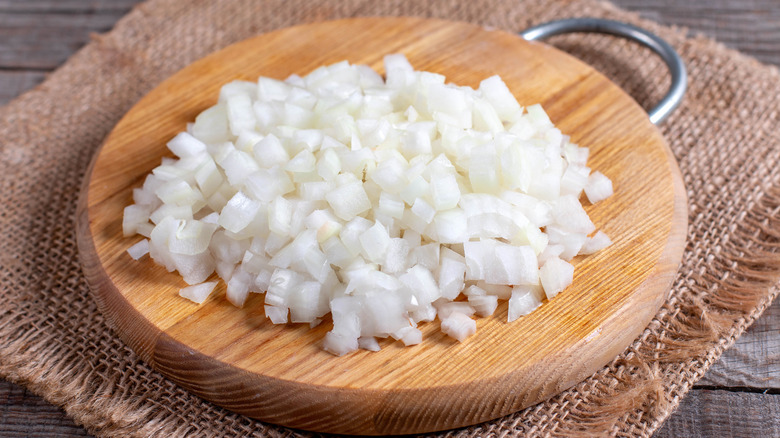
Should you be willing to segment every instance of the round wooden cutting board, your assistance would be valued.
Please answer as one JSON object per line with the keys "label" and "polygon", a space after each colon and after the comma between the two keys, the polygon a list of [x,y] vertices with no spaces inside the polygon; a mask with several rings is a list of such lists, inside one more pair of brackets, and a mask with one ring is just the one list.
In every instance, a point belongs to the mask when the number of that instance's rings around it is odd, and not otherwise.
{"label": "round wooden cutting board", "polygon": [[[579,382],[610,361],[641,333],[665,299],[682,254],[686,231],[686,197],[677,165],[666,143],[640,107],[614,84],[585,64],[544,44],[526,42],[516,35],[468,24],[412,18],[362,18],[304,25],[261,35],[234,45],[194,63],[158,86],[127,113],[101,147],[85,180],[78,217],[79,245],[84,271],[100,307],[120,337],[147,362],[181,386],[217,404],[246,415],[289,427],[323,432],[376,435],[427,432],[469,425],[506,415],[543,400]],[[406,348],[399,343],[384,342],[381,352],[358,351],[338,358],[320,349],[329,322],[310,330],[307,325],[273,325],[264,317],[261,294],[252,294],[243,309],[227,302],[223,283],[202,306],[177,296],[184,281],[145,257],[136,262],[125,251],[141,238],[122,237],[122,209],[132,202],[132,192],[168,152],[164,144],[217,99],[220,86],[234,79],[256,80],[259,75],[282,79],[340,61],[366,64],[381,72],[383,55],[403,52],[416,69],[444,73],[449,82],[477,87],[481,80],[498,73],[524,106],[541,102],[556,125],[576,143],[590,148],[589,166],[612,179],[616,195],[587,209],[597,227],[607,233],[615,244],[594,255],[575,259],[576,272],[573,285],[529,315],[508,324],[505,301],[493,317],[477,319],[478,332],[461,344],[439,332],[439,321],[423,324],[424,343]]]}

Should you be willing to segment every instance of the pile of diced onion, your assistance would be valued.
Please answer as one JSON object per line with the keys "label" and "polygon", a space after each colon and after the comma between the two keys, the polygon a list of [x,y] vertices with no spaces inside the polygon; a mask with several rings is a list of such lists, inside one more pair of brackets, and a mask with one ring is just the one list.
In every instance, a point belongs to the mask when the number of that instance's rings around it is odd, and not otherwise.
{"label": "pile of diced onion", "polygon": [[155,262],[180,274],[188,285],[179,295],[201,304],[218,285],[213,272],[226,283],[226,299],[241,308],[250,293],[264,294],[264,313],[274,324],[307,323],[315,327],[330,313],[334,324],[322,346],[337,356],[359,349],[379,350],[378,338],[392,338],[410,346],[423,341],[418,324],[438,319],[442,332],[462,342],[477,330],[475,318],[494,314],[499,300],[508,300],[508,321],[529,313],[572,283],[574,267],[568,261],[580,254],[590,254],[609,245],[611,240],[594,226],[579,201],[583,192],[592,204],[612,195],[612,184],[606,176],[587,167],[588,150],[572,144],[552,123],[539,104],[523,109],[498,75],[483,80],[477,90],[445,83],[444,75],[414,70],[403,55],[387,55],[384,60],[386,80],[369,67],[342,62],[282,81],[263,77],[256,82],[234,81],[222,87],[218,103],[197,116],[196,120],[167,144],[176,158],[165,158],[133,193],[134,204],[124,209],[123,234],[146,236],[127,251],[136,260],[148,253]]}

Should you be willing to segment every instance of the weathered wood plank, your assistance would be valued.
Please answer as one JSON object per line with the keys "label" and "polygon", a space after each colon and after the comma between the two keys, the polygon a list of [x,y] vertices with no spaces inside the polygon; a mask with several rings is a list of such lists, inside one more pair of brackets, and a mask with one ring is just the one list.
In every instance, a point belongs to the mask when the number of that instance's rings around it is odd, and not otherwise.
{"label": "weathered wood plank", "polygon": [[658,438],[677,438],[681,437],[694,438],[729,437],[780,437],[780,394],[761,394],[716,390],[694,389],[683,400],[677,411],[671,416],[654,436]]}
{"label": "weathered wood plank", "polygon": [[[92,8],[46,10],[40,5],[41,9],[12,9],[10,5],[27,5],[26,1],[8,3],[9,7],[4,9],[0,4],[0,69],[20,69],[51,70],[61,64],[73,53],[89,41],[90,33],[100,33],[108,31],[132,6],[129,1],[123,0],[117,4],[106,2],[92,2]],[[101,9],[102,3],[112,6],[105,9]],[[29,2],[33,4],[43,2]]]}
{"label": "weathered wood plank", "polygon": [[688,28],[692,34],[704,34],[742,52],[753,56],[765,63],[780,64],[780,22],[780,3],[776,0],[706,0],[682,2],[673,0],[612,0],[615,4],[625,9],[637,12],[644,17],[669,25],[674,25]]}
{"label": "weathered wood plank", "polygon": [[712,386],[741,387],[771,389],[780,389],[780,302],[775,302],[765,313],[710,369],[701,381],[697,382],[697,386]]}
{"label": "weathered wood plank", "polygon": [[85,437],[89,435],[83,428],[77,425],[59,408],[32,394],[23,388],[5,381],[0,381],[0,436],[10,438],[21,437],[50,437],[54,436],[66,438],[77,437]]}
{"label": "weathered wood plank", "polygon": [[58,12],[81,13],[104,13],[108,11],[125,11],[135,4],[140,3],[140,0],[20,0],[0,0],[0,13],[27,11],[37,11],[47,13]]}
{"label": "weathered wood plank", "polygon": [[0,106],[6,103],[23,92],[32,88],[44,80],[46,75],[46,72],[25,70],[17,71],[4,71],[0,70]]}

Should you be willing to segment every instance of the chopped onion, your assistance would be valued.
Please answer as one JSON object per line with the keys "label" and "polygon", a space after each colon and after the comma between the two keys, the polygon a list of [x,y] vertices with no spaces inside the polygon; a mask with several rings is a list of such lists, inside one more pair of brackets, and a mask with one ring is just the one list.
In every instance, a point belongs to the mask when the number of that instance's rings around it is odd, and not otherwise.
{"label": "chopped onion", "polygon": [[595,235],[586,239],[579,253],[587,255],[592,254],[605,248],[612,244],[611,240],[603,231],[598,231]]}
{"label": "chopped onion", "polygon": [[179,295],[192,301],[200,305],[209,296],[216,286],[218,282],[217,281],[213,281],[194,285],[183,288],[179,291]]}
{"label": "chopped onion", "polygon": [[149,253],[149,242],[147,239],[143,239],[126,250],[130,256],[135,260],[139,260],[143,256]]}
{"label": "chopped onion", "polygon": [[548,299],[551,299],[569,285],[573,280],[574,267],[569,263],[557,257],[552,257],[539,269],[539,276],[543,289]]}
{"label": "chopped onion", "polygon": [[476,332],[476,321],[472,319],[468,316],[462,313],[454,312],[442,320],[441,327],[442,332],[456,339],[460,342],[462,342],[469,336]]}
{"label": "chopped onion", "polygon": [[323,349],[340,356],[360,348],[376,352],[381,347],[377,338],[391,338],[412,346],[423,341],[419,324],[439,318],[442,332],[462,342],[477,330],[473,315],[484,317],[494,314],[500,301],[507,300],[509,322],[531,312],[571,284],[575,267],[568,262],[578,254],[592,254],[612,243],[591,221],[579,200],[583,192],[592,204],[612,195],[612,182],[586,166],[589,151],[570,142],[538,104],[523,108],[498,75],[483,80],[477,90],[448,84],[441,74],[415,71],[403,54],[385,56],[386,80],[369,68],[342,62],[283,80],[261,77],[257,82],[235,81],[223,86],[217,103],[197,116],[193,124],[166,144],[175,158],[166,157],[133,193],[133,204],[124,209],[123,235],[148,237],[127,249],[135,260],[146,254],[169,271],[178,271],[188,285],[179,294],[200,303],[214,290],[217,281],[204,281],[215,272],[226,283],[225,297],[236,306],[244,306],[250,293],[264,293],[264,313],[273,324],[305,323],[314,328],[330,312],[334,328],[324,337]]}
{"label": "chopped onion", "polygon": [[584,188],[589,201],[594,204],[607,198],[613,194],[612,182],[604,175],[597,171],[588,177],[587,182]]}

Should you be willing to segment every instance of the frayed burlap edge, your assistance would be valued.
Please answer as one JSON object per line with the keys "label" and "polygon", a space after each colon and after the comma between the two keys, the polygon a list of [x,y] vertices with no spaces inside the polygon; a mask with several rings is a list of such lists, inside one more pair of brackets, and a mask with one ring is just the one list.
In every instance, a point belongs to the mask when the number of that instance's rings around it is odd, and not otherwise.
{"label": "frayed burlap edge", "polygon": [[[446,433],[453,436],[512,435],[516,434],[570,436],[625,435],[647,436],[657,429],[679,403],[681,398],[709,367],[771,303],[778,293],[777,283],[780,270],[780,218],[780,180],[764,181],[764,190],[757,193],[752,205],[731,231],[730,239],[721,244],[712,264],[723,264],[717,269],[678,275],[671,296],[645,331],[621,356],[583,382],[546,402],[496,421]],[[47,347],[57,343],[56,334],[30,330],[31,323],[23,319],[25,302],[4,304],[0,340],[0,376],[19,383],[65,409],[68,414],[94,434],[106,436],[184,436],[198,429],[141,398],[134,399],[134,390],[105,372],[106,378],[95,378],[96,370],[84,367],[81,358],[89,352],[62,351]],[[137,62],[136,58],[110,37],[132,34],[136,25],[150,16],[164,13],[154,10],[155,3],[144,3],[120,22],[110,35],[96,39],[42,85],[2,110],[2,118],[5,123],[20,121],[15,114],[32,101],[45,101],[45,95],[70,80],[80,64],[102,60],[106,65]],[[678,33],[651,23],[638,21],[635,15],[624,13],[604,3],[583,1],[554,6],[544,13],[531,9],[528,15],[540,22],[573,11],[583,15],[607,16],[637,23],[682,43]],[[219,417],[229,425],[214,430],[241,430],[279,436],[294,435],[295,431],[259,424],[222,411]],[[747,60],[713,43],[699,38],[686,43],[705,55],[735,57],[743,63]],[[29,159],[25,152],[8,147],[18,138],[10,137],[3,146],[4,165],[10,166]],[[41,126],[27,120],[18,132],[34,139]],[[355,13],[344,6],[321,15],[323,19]],[[4,269],[22,269],[6,254],[2,260]],[[150,88],[159,77],[148,75],[148,82],[134,85],[141,90]],[[3,295],[13,295],[5,275],[1,282]],[[690,242],[683,265],[696,256]],[[75,253],[62,254],[65,262],[74,263]],[[672,146],[680,159],[685,152],[676,148],[672,138]],[[453,15],[459,20],[464,12],[454,10]],[[59,362],[46,359],[58,355],[64,360]],[[35,284],[43,291],[52,284]],[[529,23],[513,23],[512,30]],[[697,223],[692,211],[691,229]],[[186,402],[198,403],[197,398],[191,397]],[[115,119],[124,111],[106,117]],[[414,7],[401,12],[415,13]],[[66,212],[72,217],[75,206]],[[664,130],[668,138],[675,133]],[[133,355],[126,349],[121,354]],[[726,273],[715,277],[713,272]]]}

